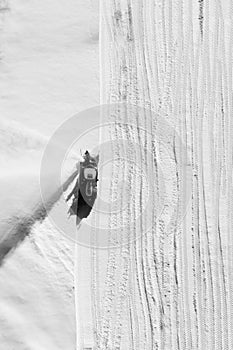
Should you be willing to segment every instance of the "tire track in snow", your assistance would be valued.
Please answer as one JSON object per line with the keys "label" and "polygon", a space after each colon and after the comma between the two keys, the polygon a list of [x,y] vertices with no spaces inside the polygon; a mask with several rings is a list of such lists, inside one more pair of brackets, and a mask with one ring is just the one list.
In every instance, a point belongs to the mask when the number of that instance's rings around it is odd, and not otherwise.
{"label": "tire track in snow", "polygon": [[[152,283],[149,259],[153,254],[152,242],[150,241],[151,232],[147,232],[144,237],[140,240],[141,246],[142,262],[142,281],[144,288],[147,312],[149,316],[149,320],[150,328],[148,332],[148,342],[151,333],[151,344],[148,343],[147,347],[157,348],[158,344],[156,328],[164,329],[164,314],[162,304],[158,309],[158,313],[160,313],[160,320],[156,321],[156,316],[155,311],[156,306],[155,297],[156,293]],[[146,106],[152,99],[151,91],[153,91],[153,84],[150,78],[152,71],[150,63],[148,59],[148,53],[149,51],[146,38],[150,32],[142,29],[141,30],[141,39],[139,47],[139,51],[143,52],[140,58],[141,64],[143,68],[140,72],[139,79],[142,83],[141,92],[142,104]],[[145,136],[138,134],[138,143],[142,146],[144,150],[150,150],[150,142],[148,145],[147,134]],[[146,20],[145,16],[148,15],[146,4],[141,8],[141,12],[138,11],[137,19],[142,18],[145,20],[141,23],[146,27]],[[140,156],[145,173],[149,176],[147,159],[145,154],[142,152]],[[145,115],[145,120],[142,120],[142,127],[147,131],[147,121]],[[148,219],[145,215],[145,227]],[[161,303],[161,295],[160,293],[159,303]],[[143,221],[142,224],[141,230],[143,233]],[[134,23],[138,23],[136,19]],[[164,335],[161,339],[165,339]],[[142,202],[140,206],[142,207]]]}
{"label": "tire track in snow", "polygon": [[[113,335],[111,336],[110,330],[112,326],[111,322],[113,314],[114,305],[116,298],[116,276],[117,260],[118,250],[111,248],[118,245],[114,238],[114,234],[116,233],[118,223],[117,220],[117,214],[115,213],[118,209],[117,205],[112,205],[110,209],[114,211],[110,218],[109,227],[109,242],[108,255],[107,268],[105,280],[105,288],[102,302],[103,304],[102,313],[101,318],[102,318],[99,341],[99,349],[106,349],[110,347],[112,343],[112,339]],[[118,195],[117,191],[118,175],[117,163],[112,170],[112,177],[114,180],[111,185],[110,198],[111,196],[112,203],[117,203]],[[115,154],[119,157],[119,155],[114,147],[115,143],[113,141],[113,150]],[[114,129],[112,138],[115,140],[117,133]]]}
{"label": "tire track in snow", "polygon": [[[200,171],[200,183],[201,191],[200,195],[202,208],[203,212],[203,244],[204,248],[205,268],[206,277],[205,282],[206,293],[205,298],[205,310],[206,314],[205,321],[205,327],[207,340],[206,346],[214,349],[215,346],[214,341],[214,337],[211,335],[215,333],[214,326],[214,311],[215,313],[213,282],[213,266],[210,251],[210,230],[207,215],[207,209],[206,202],[207,204],[206,183],[206,174],[205,160],[204,144],[202,136],[200,138],[200,162],[201,166]],[[203,116],[207,116],[207,123],[208,121],[208,115],[211,98],[211,94],[208,93],[209,90],[208,85],[212,86],[211,74],[210,69],[210,47],[209,43],[210,39],[210,25],[209,16],[210,12],[209,1],[207,0],[204,3],[204,13],[205,15],[204,20],[203,51],[203,60],[205,79],[205,100],[207,101],[204,105],[205,110]],[[205,130],[205,125],[202,121],[202,135]],[[208,306],[208,300],[209,298],[211,307]],[[202,118],[201,114],[199,118],[203,119]],[[211,131],[208,129],[207,133]],[[204,96],[201,98],[204,99]]]}
{"label": "tire track in snow", "polygon": [[[229,43],[227,48],[228,58],[227,62],[228,80],[228,91],[229,111],[228,109],[229,117],[228,131],[227,146],[227,167],[228,165],[227,174],[227,215],[228,219],[227,228],[227,262],[228,272],[227,276],[228,292],[228,301],[229,319],[228,328],[233,330],[233,301],[231,297],[233,292],[232,273],[233,269],[232,256],[232,252],[233,244],[232,237],[233,217],[233,203],[232,170],[232,163],[233,155],[232,157],[233,145],[232,135],[233,133],[233,123],[232,114],[233,106],[232,99],[233,93],[232,88],[233,84],[232,77],[232,63],[233,31],[233,22],[230,20],[229,39]],[[228,7],[229,13],[229,17],[232,18],[233,12],[233,4],[229,0]],[[229,349],[233,348],[233,337],[229,331]]]}
{"label": "tire track in snow", "polygon": [[[232,121],[230,117],[232,110],[232,69],[231,65],[232,49],[232,37],[229,41],[227,51],[224,41],[233,26],[224,26],[225,19],[216,1],[212,7],[207,0],[203,2],[188,3],[178,0],[174,3],[161,1],[155,4],[153,1],[137,3],[122,0],[114,3],[113,12],[109,3],[105,15],[107,22],[106,28],[112,35],[111,45],[105,40],[105,46],[111,66],[111,74],[105,77],[105,85],[112,87],[106,97],[108,102],[125,101],[148,107],[160,112],[162,117],[168,118],[174,126],[178,125],[179,131],[192,152],[193,188],[193,204],[186,222],[178,228],[178,220],[173,222],[174,232],[172,241],[165,237],[162,219],[159,227],[153,227],[153,231],[134,244],[134,253],[130,252],[131,256],[135,261],[135,285],[130,287],[130,294],[138,298],[137,312],[138,320],[144,320],[137,326],[140,332],[139,343],[141,348],[153,348],[201,349],[205,347],[213,349],[228,348],[233,340],[229,330],[232,323],[232,304],[229,298],[232,290],[231,274],[232,258],[232,245],[227,246],[225,239],[227,236],[225,222],[231,233],[232,211],[232,167],[228,167],[226,177],[226,163],[232,165],[232,142],[227,129],[232,130]],[[158,323],[162,318],[157,309],[163,306],[166,313],[165,322],[166,326],[156,330]],[[226,178],[228,193],[226,198],[222,192]],[[228,218],[222,214],[227,199]],[[222,168],[216,178],[213,171]],[[146,142],[149,148],[151,143],[141,138],[139,142]],[[118,14],[117,23],[114,18],[114,10]],[[215,213],[211,206],[215,197]],[[170,297],[165,296],[170,288],[172,292]],[[146,160],[142,158],[142,165],[147,167]],[[156,129],[156,119],[150,127]],[[134,219],[135,212],[133,208],[130,216]],[[215,218],[218,213],[219,229]],[[154,223],[157,214],[152,213]],[[116,335],[115,329],[108,332]],[[230,233],[227,241],[232,242]],[[131,309],[130,320],[134,319]],[[190,303],[192,296],[195,304]],[[190,5],[192,11],[187,11]],[[138,345],[138,339],[133,343]],[[132,26],[127,25],[131,20]],[[132,40],[127,41],[126,36]]]}

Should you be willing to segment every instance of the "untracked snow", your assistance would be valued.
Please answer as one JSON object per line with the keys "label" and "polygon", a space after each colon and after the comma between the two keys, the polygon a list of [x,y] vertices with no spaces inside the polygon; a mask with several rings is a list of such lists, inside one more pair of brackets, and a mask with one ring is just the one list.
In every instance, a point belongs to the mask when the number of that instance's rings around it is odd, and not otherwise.
{"label": "untracked snow", "polygon": [[[5,9],[0,11],[0,54],[0,145],[1,149],[0,162],[1,213],[0,236],[0,256],[1,260],[0,275],[0,348],[6,350],[75,349],[76,339],[76,330],[74,290],[74,243],[62,234],[46,217],[46,211],[41,199],[39,178],[40,164],[45,147],[51,136],[61,123],[74,114],[99,103],[98,78],[98,13],[97,5],[89,1],[47,1],[43,2],[14,0],[5,3],[1,2]],[[73,171],[70,167],[65,180],[65,188],[53,183],[53,174],[49,173],[47,178],[48,192],[47,210],[59,210],[64,217],[68,230],[76,229],[74,222],[67,220],[67,205],[65,205],[63,191],[73,179],[66,180],[74,173],[77,157],[73,157]],[[61,205],[55,203],[61,197]]]}

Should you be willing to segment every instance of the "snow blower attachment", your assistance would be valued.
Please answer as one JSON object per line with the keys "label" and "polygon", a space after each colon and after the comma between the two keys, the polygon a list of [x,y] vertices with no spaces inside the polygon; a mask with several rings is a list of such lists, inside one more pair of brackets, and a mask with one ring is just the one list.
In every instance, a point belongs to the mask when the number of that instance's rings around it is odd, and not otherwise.
{"label": "snow blower attachment", "polygon": [[80,163],[80,172],[74,188],[67,198],[67,202],[72,196],[74,196],[72,204],[68,212],[71,215],[76,215],[77,217],[76,223],[79,224],[82,219],[87,217],[90,213],[96,199],[97,195],[98,168],[97,168],[98,158],[91,157],[88,151],[86,151],[83,157],[84,161]]}

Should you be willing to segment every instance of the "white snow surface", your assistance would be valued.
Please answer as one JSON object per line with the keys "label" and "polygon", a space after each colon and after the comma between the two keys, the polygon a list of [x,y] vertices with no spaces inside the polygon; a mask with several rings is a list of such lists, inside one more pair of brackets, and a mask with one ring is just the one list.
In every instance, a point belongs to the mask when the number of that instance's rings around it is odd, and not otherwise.
{"label": "white snow surface", "polygon": [[[232,191],[232,68],[233,8],[230,0],[212,2],[206,1],[100,0],[100,71],[98,67],[98,3],[85,1],[12,1],[2,15],[1,32],[0,93],[1,103],[0,140],[2,148],[1,160],[1,206],[3,210],[1,228],[1,254],[3,258],[0,270],[0,343],[4,350],[44,349],[153,350],[227,350],[233,348],[233,303],[232,224],[233,220]],[[96,208],[101,208],[100,199],[107,197],[112,200],[107,204],[112,212],[104,222],[103,215],[93,214],[83,222],[76,236],[74,218],[68,221],[66,217],[67,206],[52,172],[46,174],[47,197],[51,215],[59,218],[68,236],[64,236],[46,215],[40,201],[38,175],[41,157],[46,143],[57,127],[72,114],[99,103],[99,90],[101,103],[124,102],[147,108],[147,113],[117,107],[105,117],[114,124],[100,137],[110,136],[109,151],[118,157],[115,164],[102,171]],[[99,245],[104,236],[101,224],[107,224],[106,241],[108,249],[94,249],[74,244],[72,239],[90,239],[92,244]],[[141,211],[148,195],[139,169],[144,170],[144,178],[151,180],[147,210]],[[63,181],[71,172],[71,159],[76,160],[71,154],[65,163]],[[184,170],[190,174],[190,181],[183,188]],[[164,119],[167,127],[158,134],[159,125]],[[89,120],[85,118],[79,131],[88,126]],[[159,213],[159,203],[164,200],[163,212]],[[135,128],[120,123],[133,122]],[[129,143],[129,147],[121,143],[122,138]],[[106,154],[101,154],[101,163],[105,160]],[[184,202],[188,193],[190,202]],[[134,147],[138,141],[141,149]]]}
{"label": "white snow surface", "polygon": [[[0,200],[1,212],[0,237],[1,260],[0,275],[0,350],[76,349],[76,329],[74,291],[74,243],[62,235],[47,218],[41,224],[38,220],[43,207],[41,202],[39,182],[40,162],[46,145],[54,131],[68,118],[76,113],[99,103],[98,68],[98,4],[92,1],[58,1],[50,0],[42,2],[13,0],[6,3],[6,10],[0,13],[0,50],[1,54],[0,65],[0,180],[1,196]],[[48,188],[51,195],[57,191],[58,199],[60,195],[59,189],[54,187],[52,174],[48,174]],[[62,197],[62,210],[65,221],[67,208]],[[66,222],[71,231],[75,226],[74,222]],[[59,210],[59,204],[52,210]]]}

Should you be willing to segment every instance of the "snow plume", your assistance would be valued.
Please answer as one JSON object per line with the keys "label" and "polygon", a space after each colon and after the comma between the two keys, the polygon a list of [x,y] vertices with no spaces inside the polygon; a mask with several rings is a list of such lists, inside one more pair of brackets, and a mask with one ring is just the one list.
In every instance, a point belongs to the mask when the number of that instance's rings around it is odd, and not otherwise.
{"label": "snow plume", "polygon": [[21,123],[16,123],[18,122],[11,121],[4,119],[0,119],[0,139],[1,149],[6,151],[7,153],[11,153],[15,152],[19,153],[23,151],[31,151],[41,149],[47,143],[47,138],[43,135],[36,131],[26,127]]}
{"label": "snow plume", "polygon": [[[42,201],[42,198],[38,199],[37,203],[23,213],[15,214],[8,218],[2,227],[0,228],[2,232],[0,232],[2,238],[0,242],[0,265],[2,264],[7,254],[15,249],[19,243],[23,241],[25,237],[29,235],[33,226],[37,221],[42,222],[47,216],[49,212],[55,204],[61,197],[64,191],[66,191],[69,186],[73,181],[77,175],[77,171],[75,171],[65,180],[61,186],[57,188],[52,190],[49,195],[45,202]],[[52,177],[48,177],[48,185],[51,185],[52,181]]]}

